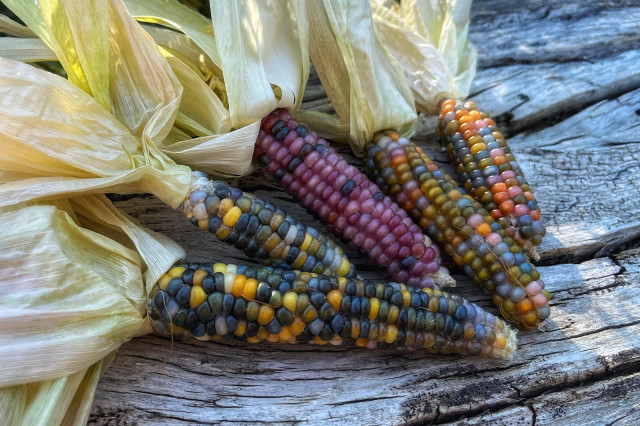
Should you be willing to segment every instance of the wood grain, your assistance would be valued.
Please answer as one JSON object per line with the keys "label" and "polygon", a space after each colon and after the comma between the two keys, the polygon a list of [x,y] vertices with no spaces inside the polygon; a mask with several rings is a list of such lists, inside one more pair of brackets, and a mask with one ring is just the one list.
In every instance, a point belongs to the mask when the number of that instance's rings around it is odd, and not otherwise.
{"label": "wood grain", "polygon": [[[202,423],[355,424],[449,423],[463,425],[606,424],[638,424],[640,420],[640,298],[640,206],[640,161],[638,132],[640,128],[640,0],[596,0],[587,2],[486,0],[473,3],[470,36],[479,50],[479,66],[471,97],[499,121],[540,203],[549,232],[540,248],[540,272],[553,296],[550,318],[540,330],[519,333],[519,347],[513,360],[500,362],[470,358],[308,345],[176,342],[150,334],[123,345],[98,387],[89,424],[198,424]],[[148,227],[169,236],[182,245],[191,261],[251,262],[244,255],[188,223],[182,215],[150,196],[116,197],[116,205]],[[251,175],[231,182],[286,209],[296,218],[328,235],[312,216],[276,187],[272,179],[258,170]],[[444,169],[454,171],[434,134],[434,118],[422,117],[415,138]],[[454,270],[458,285],[455,291],[497,314],[490,298]],[[328,112],[332,110],[316,76],[311,76],[303,107]],[[377,269],[355,259],[365,277],[383,277]],[[360,165],[360,160],[345,153],[352,164]]]}

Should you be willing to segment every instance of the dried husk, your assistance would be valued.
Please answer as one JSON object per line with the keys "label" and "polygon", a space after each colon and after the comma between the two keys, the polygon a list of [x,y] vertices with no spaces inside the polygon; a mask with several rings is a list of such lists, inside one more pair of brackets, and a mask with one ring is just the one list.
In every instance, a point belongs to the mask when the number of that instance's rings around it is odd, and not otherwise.
{"label": "dried husk", "polygon": [[[413,98],[398,64],[383,45],[373,25],[369,3],[360,1],[321,0],[308,2],[308,17],[310,32],[310,49],[311,59],[318,73],[324,88],[339,119],[327,114],[300,112],[296,116],[324,135],[339,140],[348,139],[354,152],[361,154],[366,143],[370,141],[374,133],[382,129],[394,128],[406,135],[411,133],[415,125],[416,115]],[[340,135],[347,128],[349,133]]]}
{"label": "dried husk", "polygon": [[405,75],[414,97],[417,109],[421,112],[432,115],[437,114],[440,101],[447,98],[462,99],[467,98],[475,72],[477,56],[475,49],[468,40],[469,11],[472,0],[404,0],[399,5],[380,0],[370,0],[376,28],[389,52],[396,58]]}
{"label": "dried husk", "polygon": [[0,357],[0,412],[3,419],[14,418],[16,424],[32,424],[86,421],[97,381],[118,347],[136,335],[148,331],[145,308],[147,291],[174,262],[184,256],[183,250],[168,238],[140,227],[135,221],[117,210],[104,195],[86,195],[63,200],[33,203],[4,208],[0,218],[4,226],[0,230],[3,248],[0,254],[0,297],[2,308],[0,312]]}

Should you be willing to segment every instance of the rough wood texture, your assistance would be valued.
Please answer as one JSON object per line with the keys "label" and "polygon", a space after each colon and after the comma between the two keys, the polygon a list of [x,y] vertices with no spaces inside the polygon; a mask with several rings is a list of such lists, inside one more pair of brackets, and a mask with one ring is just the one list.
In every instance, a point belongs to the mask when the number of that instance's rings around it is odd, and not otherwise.
{"label": "rough wood texture", "polygon": [[[472,97],[499,120],[541,204],[549,232],[540,249],[542,275],[554,296],[550,318],[540,330],[519,333],[519,348],[512,361],[501,362],[464,358],[331,347],[175,342],[151,334],[124,345],[97,388],[90,424],[179,424],[251,422],[358,424],[385,423],[433,423],[517,425],[546,424],[639,424],[640,397],[640,248],[640,211],[637,203],[640,184],[639,124],[640,120],[640,31],[640,1],[593,1],[587,2],[486,0],[473,3],[471,35],[481,55]],[[170,236],[184,246],[193,261],[249,262],[242,254],[214,240],[153,197],[122,198],[116,203],[146,226]],[[238,181],[238,185],[282,206],[305,223],[322,230],[319,224],[259,171]],[[421,118],[421,127],[416,136],[436,161],[451,169],[433,134],[433,119]],[[305,107],[326,111],[331,108],[316,80],[312,78],[305,99]],[[458,275],[458,292],[496,313],[488,295],[477,292],[469,281]],[[360,269],[368,276],[380,276],[377,270],[358,261]]]}

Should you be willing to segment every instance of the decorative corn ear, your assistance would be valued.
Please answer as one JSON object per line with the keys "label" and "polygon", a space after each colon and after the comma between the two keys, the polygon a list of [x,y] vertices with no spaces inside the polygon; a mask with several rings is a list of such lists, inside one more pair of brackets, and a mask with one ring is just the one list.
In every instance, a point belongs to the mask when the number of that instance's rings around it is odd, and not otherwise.
{"label": "decorative corn ear", "polygon": [[439,120],[439,131],[448,151],[458,168],[458,172],[462,177],[468,193],[481,203],[493,218],[497,220],[507,231],[517,244],[534,253],[533,247],[540,244],[545,233],[545,228],[541,220],[541,212],[528,184],[503,135],[488,114],[479,110],[474,102],[463,103],[448,99],[442,105]]}
{"label": "decorative corn ear", "polygon": [[196,226],[215,234],[217,238],[243,251],[248,256],[267,264],[284,262],[294,268],[302,271],[352,277],[356,277],[356,269],[340,247],[313,229],[298,222],[279,208],[237,188],[231,187],[223,181],[211,181],[203,172],[194,172],[192,191],[181,207],[183,212]]}
{"label": "decorative corn ear", "polygon": [[459,188],[454,180],[436,166],[421,149],[394,132],[376,135],[376,142],[367,146],[366,170],[372,180],[402,206],[427,234],[436,240],[453,259],[477,285],[492,292],[494,301],[506,318],[524,328],[536,327],[549,316],[548,301],[550,297],[538,272],[507,231],[472,197]]}
{"label": "decorative corn ear", "polygon": [[392,279],[414,287],[433,287],[437,285],[451,285],[455,283],[445,268],[441,267],[439,250],[410,218],[400,208],[363,174],[347,162],[321,138],[291,117],[287,111],[279,109],[271,113],[263,120],[254,155],[279,182],[288,193],[298,198],[301,204],[326,224],[327,228],[347,241],[350,247],[366,253],[371,261],[386,269]]}
{"label": "decorative corn ear", "polygon": [[287,343],[310,342],[321,344],[354,344],[361,347],[376,348],[425,349],[431,353],[477,355],[505,358],[511,357],[516,345],[515,334],[503,321],[461,297],[435,289],[416,289],[397,283],[387,283],[313,274],[278,268],[228,265],[216,263],[190,264],[185,263],[168,271],[153,288],[147,306],[155,331],[180,337],[194,337],[201,340],[239,339],[254,343],[262,341]]}

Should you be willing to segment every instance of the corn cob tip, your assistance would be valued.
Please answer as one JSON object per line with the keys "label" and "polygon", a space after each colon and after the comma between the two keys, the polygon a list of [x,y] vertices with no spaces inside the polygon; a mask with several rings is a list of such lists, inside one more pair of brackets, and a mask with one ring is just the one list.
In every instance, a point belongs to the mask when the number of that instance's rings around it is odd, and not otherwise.
{"label": "corn cob tip", "polygon": [[423,349],[430,353],[474,355],[509,359],[515,348],[515,332],[503,321],[463,298],[440,290],[411,288],[399,283],[388,283],[298,272],[289,269],[207,263],[203,264],[185,263],[170,269],[152,289],[147,307],[154,329],[162,334],[202,340],[235,339],[249,342],[343,344],[369,348]]}
{"label": "corn cob tip", "polygon": [[537,262],[540,260],[540,256],[535,246],[529,246],[525,248],[524,249],[524,250],[528,256],[532,261]]}
{"label": "corn cob tip", "polygon": [[456,282],[454,278],[450,274],[447,268],[442,265],[436,274],[435,273],[434,280],[438,286],[443,287],[456,287]]}

